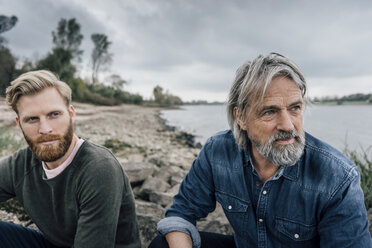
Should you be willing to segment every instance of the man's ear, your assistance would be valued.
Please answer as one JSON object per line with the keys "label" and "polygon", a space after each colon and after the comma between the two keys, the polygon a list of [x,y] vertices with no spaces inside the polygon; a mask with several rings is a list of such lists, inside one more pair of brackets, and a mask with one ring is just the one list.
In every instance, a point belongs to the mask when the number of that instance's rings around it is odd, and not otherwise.
{"label": "man's ear", "polygon": [[17,114],[16,119],[16,123],[19,128],[21,128],[19,117]]}
{"label": "man's ear", "polygon": [[239,109],[236,107],[234,107],[233,112],[233,114],[237,123],[242,130],[247,130],[245,121],[242,118],[242,116],[240,112],[239,114]]}
{"label": "man's ear", "polygon": [[75,117],[76,117],[76,113],[74,108],[71,104],[68,109],[69,114],[73,121],[74,121]]}

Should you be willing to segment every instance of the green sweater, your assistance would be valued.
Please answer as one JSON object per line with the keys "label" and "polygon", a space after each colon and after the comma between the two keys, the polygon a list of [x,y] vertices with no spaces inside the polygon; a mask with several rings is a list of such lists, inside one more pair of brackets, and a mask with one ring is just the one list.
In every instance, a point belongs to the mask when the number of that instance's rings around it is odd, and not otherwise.
{"label": "green sweater", "polygon": [[41,162],[33,154],[29,148],[22,149],[11,156],[0,160],[0,202],[16,196],[34,222],[50,242],[58,246],[64,246],[78,248],[85,247],[89,248],[130,247],[140,247],[139,232],[136,219],[134,199],[129,181],[117,159],[105,148],[85,141],[80,148],[71,163],[62,173],[51,179],[47,179],[43,170]]}

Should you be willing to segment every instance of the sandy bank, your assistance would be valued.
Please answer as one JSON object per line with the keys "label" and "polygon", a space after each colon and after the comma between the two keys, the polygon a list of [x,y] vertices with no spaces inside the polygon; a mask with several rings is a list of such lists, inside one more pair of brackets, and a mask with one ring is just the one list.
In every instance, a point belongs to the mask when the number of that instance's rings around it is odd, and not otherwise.
{"label": "sandy bank", "polygon": [[[149,162],[165,163],[171,165],[176,165],[188,169],[199,151],[197,148],[192,148],[186,144],[188,140],[182,139],[184,133],[167,128],[163,121],[159,117],[160,108],[152,108],[133,105],[107,106],[97,106],[89,104],[77,103],[73,103],[77,114],[75,124],[75,133],[84,139],[103,145],[109,140],[114,140],[123,146],[119,149],[114,152],[120,161]],[[10,132],[21,138],[22,136],[15,123],[15,114],[8,108],[3,99],[0,99],[0,127],[8,127]]]}

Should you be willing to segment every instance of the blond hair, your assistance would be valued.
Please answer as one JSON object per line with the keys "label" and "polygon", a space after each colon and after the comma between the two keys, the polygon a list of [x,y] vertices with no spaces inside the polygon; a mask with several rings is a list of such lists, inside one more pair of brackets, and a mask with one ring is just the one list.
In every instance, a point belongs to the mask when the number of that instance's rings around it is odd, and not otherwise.
{"label": "blond hair", "polygon": [[49,71],[45,70],[38,70],[25,73],[21,75],[16,79],[9,84],[11,84],[6,90],[6,100],[9,106],[18,114],[17,104],[20,98],[21,97],[27,95],[34,95],[40,92],[46,88],[53,87],[57,90],[64,100],[68,107],[71,103],[71,89],[66,83],[59,80],[56,75]]}

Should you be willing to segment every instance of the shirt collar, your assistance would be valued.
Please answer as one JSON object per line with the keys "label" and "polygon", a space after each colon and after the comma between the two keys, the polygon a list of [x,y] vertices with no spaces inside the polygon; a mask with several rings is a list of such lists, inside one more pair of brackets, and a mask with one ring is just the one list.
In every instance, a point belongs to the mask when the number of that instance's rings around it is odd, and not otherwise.
{"label": "shirt collar", "polygon": [[289,166],[285,167],[283,174],[283,178],[284,177],[288,179],[293,181],[297,181],[297,180],[299,176],[299,168],[302,163],[303,157],[302,155],[299,160],[293,166]]}
{"label": "shirt collar", "polygon": [[83,143],[84,141],[83,139],[79,139],[76,143],[71,153],[67,159],[60,165],[57,167],[53,169],[48,169],[44,161],[42,161],[42,166],[45,173],[47,179],[51,179],[55,177],[61,173],[70,165],[76,154],[79,149]]}

